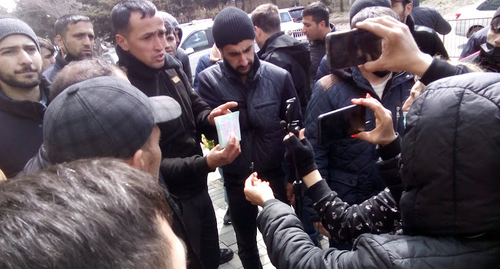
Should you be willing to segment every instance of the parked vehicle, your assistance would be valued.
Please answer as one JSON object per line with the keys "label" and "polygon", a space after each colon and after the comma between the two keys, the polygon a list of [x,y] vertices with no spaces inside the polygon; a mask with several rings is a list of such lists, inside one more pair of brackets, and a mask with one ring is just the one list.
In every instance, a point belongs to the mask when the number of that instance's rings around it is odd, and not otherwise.
{"label": "parked vehicle", "polygon": [[474,4],[457,9],[456,18],[455,34],[460,36],[464,36],[468,38],[474,33],[485,27],[489,25],[494,14],[496,10],[500,7],[500,0],[482,0]]}
{"label": "parked vehicle", "polygon": [[190,61],[190,65],[193,77],[195,74],[196,67],[200,57],[206,54],[208,54],[214,43],[212,32],[213,19],[205,19],[203,20],[195,20],[190,23],[182,24],[180,25],[182,29],[183,35],[182,39],[179,45],[182,49],[184,49],[189,56]]}
{"label": "parked vehicle", "polygon": [[302,12],[305,8],[301,6],[300,7],[296,7],[281,9],[279,11],[281,22],[281,31],[285,32],[285,34],[292,36],[301,41],[306,41],[306,36],[302,32],[303,25],[301,21],[302,21]]}

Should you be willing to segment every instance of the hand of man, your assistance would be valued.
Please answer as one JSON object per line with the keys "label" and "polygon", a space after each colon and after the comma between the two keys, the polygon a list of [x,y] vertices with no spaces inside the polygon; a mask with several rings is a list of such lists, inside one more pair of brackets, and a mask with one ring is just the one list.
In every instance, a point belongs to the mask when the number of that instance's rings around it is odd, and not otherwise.
{"label": "hand of man", "polygon": [[235,107],[239,104],[236,102],[230,101],[232,102],[227,102],[215,108],[211,111],[209,115],[208,120],[211,125],[215,125],[215,123],[214,118],[218,116],[227,114],[231,113],[231,112],[230,108]]}
{"label": "hand of man", "polygon": [[218,143],[207,155],[206,159],[209,167],[214,170],[218,167],[228,164],[233,162],[234,160],[241,152],[240,142],[232,132],[225,148],[221,149]]}
{"label": "hand of man", "polygon": [[365,106],[373,110],[376,118],[376,128],[368,132],[361,132],[357,134],[357,138],[367,141],[374,144],[378,144],[384,146],[388,144],[397,138],[397,136],[394,131],[392,119],[392,114],[389,110],[384,108],[382,104],[379,101],[367,94],[367,98],[363,98],[351,99],[352,103]]}
{"label": "hand of man", "polygon": [[288,182],[287,181],[286,191],[287,199],[291,205],[294,205],[295,203],[294,195],[293,190],[293,184]]}
{"label": "hand of man", "polygon": [[420,77],[422,77],[425,72],[429,67],[432,62],[433,57],[420,51],[408,27],[404,24],[389,16],[382,17],[366,19],[365,21],[357,23],[356,27],[360,29],[364,29],[374,33],[382,38],[382,55],[375,61],[369,62],[362,65],[366,71],[371,72],[376,71],[387,70],[395,72],[402,71],[408,71]]}
{"label": "hand of man", "polygon": [[261,206],[267,201],[275,198],[272,190],[268,182],[259,180],[255,171],[246,179],[244,191],[246,200],[247,200],[252,204]]}

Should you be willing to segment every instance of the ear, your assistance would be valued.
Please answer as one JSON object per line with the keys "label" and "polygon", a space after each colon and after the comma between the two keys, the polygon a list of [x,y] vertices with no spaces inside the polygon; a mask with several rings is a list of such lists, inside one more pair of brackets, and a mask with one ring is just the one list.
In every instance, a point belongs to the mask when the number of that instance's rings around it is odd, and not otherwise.
{"label": "ear", "polygon": [[54,41],[58,47],[62,49],[63,47],[64,49],[64,45],[63,38],[59,35],[57,35],[54,40]]}
{"label": "ear", "polygon": [[408,3],[405,7],[405,12],[404,10],[405,16],[406,18],[411,12],[413,8],[413,3]]}
{"label": "ear", "polygon": [[318,25],[318,26],[323,27],[327,27],[326,24],[326,23],[323,19]]}
{"label": "ear", "polygon": [[132,167],[142,171],[144,166],[144,163],[142,155],[143,155],[143,151],[144,150],[140,149],[136,151],[133,156],[126,160],[126,163]]}
{"label": "ear", "polygon": [[122,35],[120,34],[116,34],[115,38],[117,43],[124,51],[128,51],[129,49],[128,42],[126,38]]}

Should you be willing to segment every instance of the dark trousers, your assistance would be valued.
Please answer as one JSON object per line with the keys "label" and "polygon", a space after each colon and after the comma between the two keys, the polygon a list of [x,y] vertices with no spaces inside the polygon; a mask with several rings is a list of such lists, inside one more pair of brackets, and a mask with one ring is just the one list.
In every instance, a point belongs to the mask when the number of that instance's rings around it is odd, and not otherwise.
{"label": "dark trousers", "polygon": [[[246,200],[243,189],[244,189],[244,179],[234,177],[230,175],[224,175],[229,207],[231,213],[232,223],[236,236],[238,248],[238,254],[245,269],[257,269],[262,268],[259,256],[256,238],[257,232],[257,226],[256,219],[258,212],[258,208]],[[284,178],[276,178],[269,181],[276,198],[286,202],[286,196],[285,179]],[[234,182],[240,182],[240,184],[234,184]],[[265,180],[269,179],[261,178]]]}
{"label": "dark trousers", "polygon": [[207,188],[201,193],[193,196],[189,198],[176,200],[182,214],[182,218],[193,247],[195,251],[198,255],[205,269],[216,269],[219,265],[220,255],[218,233],[216,219],[214,210]]}

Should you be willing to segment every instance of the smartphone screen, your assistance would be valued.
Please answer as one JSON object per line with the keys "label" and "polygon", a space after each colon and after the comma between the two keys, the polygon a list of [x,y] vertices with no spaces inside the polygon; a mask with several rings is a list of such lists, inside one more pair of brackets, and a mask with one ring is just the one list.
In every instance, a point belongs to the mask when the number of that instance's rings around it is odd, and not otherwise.
{"label": "smartphone screen", "polygon": [[355,29],[357,28],[347,31],[329,33],[326,37],[326,43],[327,59],[330,70],[342,69],[363,64],[369,61],[374,61],[380,57],[382,49],[381,38],[371,32],[361,29]]}
{"label": "smartphone screen", "polygon": [[322,114],[318,118],[318,136],[320,145],[327,145],[339,140],[346,138],[365,130],[366,118],[366,108],[367,107],[355,104]]}

